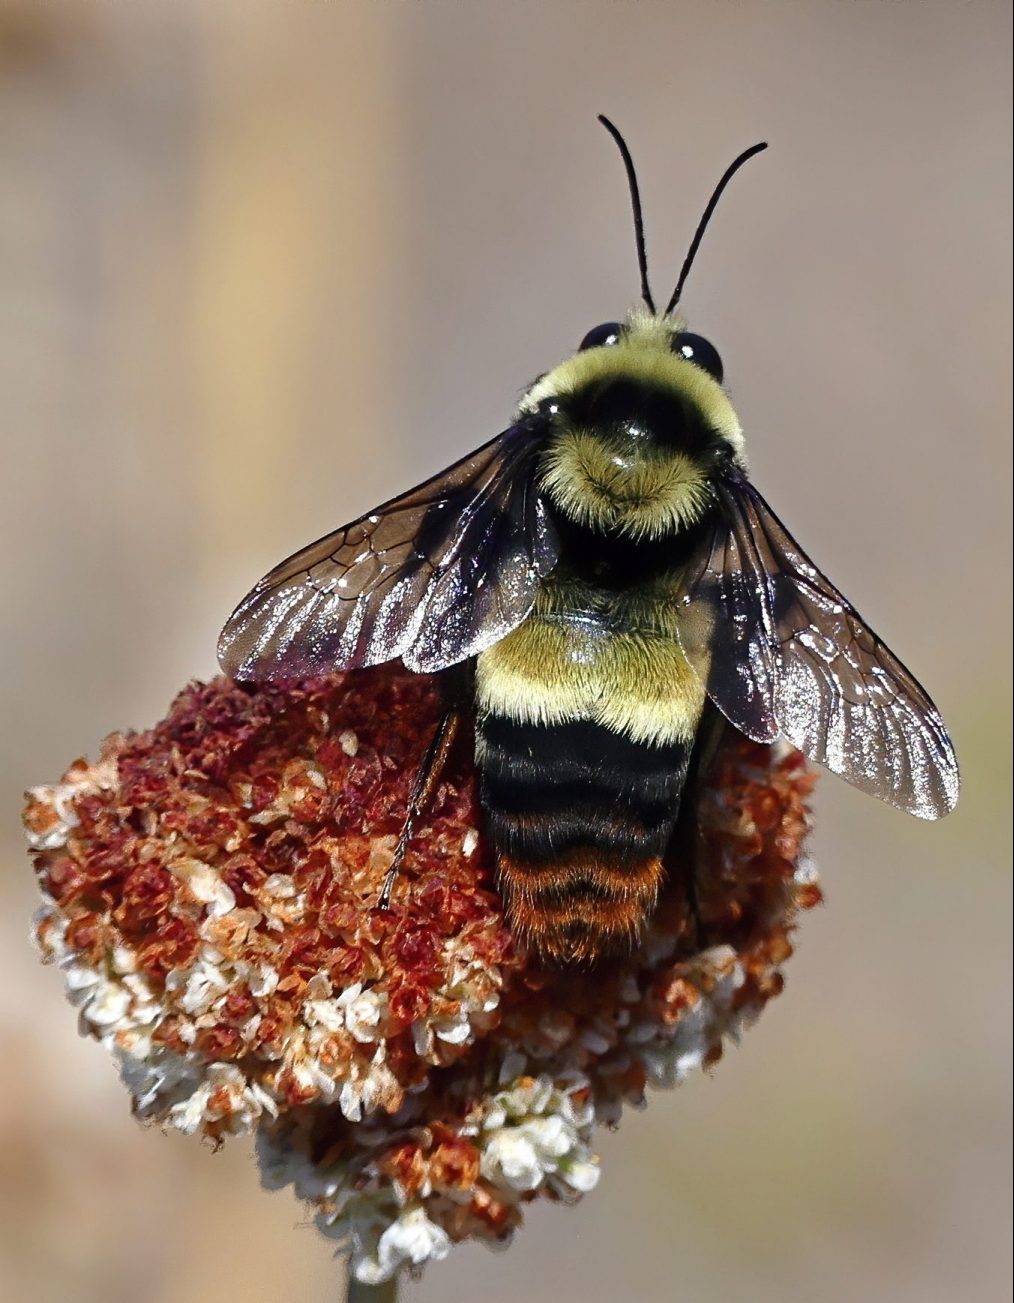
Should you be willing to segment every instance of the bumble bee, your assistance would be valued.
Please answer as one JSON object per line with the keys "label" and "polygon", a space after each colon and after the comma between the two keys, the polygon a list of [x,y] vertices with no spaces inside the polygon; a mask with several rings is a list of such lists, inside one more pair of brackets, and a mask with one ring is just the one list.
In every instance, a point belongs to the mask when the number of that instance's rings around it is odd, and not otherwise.
{"label": "bumble bee", "polygon": [[464,713],[473,717],[480,796],[500,887],[512,925],[545,959],[562,964],[591,962],[632,945],[651,914],[666,873],[682,872],[680,828],[693,816],[694,790],[718,727],[732,727],[758,742],[782,736],[850,783],[921,818],[936,819],[954,808],[959,784],[955,755],[940,715],[925,691],[804,553],[748,478],[743,431],[725,390],[721,357],[676,311],[685,280],[716,202],[737,168],[765,145],[750,148],[728,168],[704,212],[668,305],[657,311],[649,286],[638,187],[629,151],[615,126],[603,118],[623,157],[632,201],[643,302],[623,319],[590,329],[575,353],[529,386],[508,429],[440,474],[293,555],[269,573],[236,608],[220,638],[223,669],[237,679],[296,679],[401,659],[408,669],[458,681],[420,771],[380,904],[387,905],[418,814],[425,807]]}

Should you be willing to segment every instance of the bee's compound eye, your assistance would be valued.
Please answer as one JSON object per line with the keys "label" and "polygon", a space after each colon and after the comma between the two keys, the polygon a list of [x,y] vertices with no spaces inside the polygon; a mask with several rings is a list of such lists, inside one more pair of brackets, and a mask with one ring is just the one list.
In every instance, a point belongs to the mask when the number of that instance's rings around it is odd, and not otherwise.
{"label": "bee's compound eye", "polygon": [[579,351],[600,347],[612,346],[618,343],[621,335],[621,325],[617,322],[608,322],[596,326],[585,335],[579,347]]}
{"label": "bee's compound eye", "polygon": [[721,357],[713,345],[703,337],[689,332],[674,333],[671,347],[673,351],[707,372],[718,382],[722,382],[724,371]]}

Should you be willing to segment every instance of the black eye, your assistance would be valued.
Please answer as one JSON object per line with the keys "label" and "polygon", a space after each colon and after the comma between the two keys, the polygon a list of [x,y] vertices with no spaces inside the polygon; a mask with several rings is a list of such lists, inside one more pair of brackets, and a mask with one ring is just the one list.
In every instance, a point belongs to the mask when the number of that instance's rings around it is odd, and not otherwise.
{"label": "black eye", "polygon": [[579,351],[600,347],[616,345],[619,341],[621,332],[621,325],[617,322],[608,322],[596,326],[585,335],[579,347]]}
{"label": "black eye", "polygon": [[723,377],[723,364],[715,347],[705,338],[689,332],[680,332],[673,336],[671,347],[674,352],[682,356],[704,370],[721,384]]}

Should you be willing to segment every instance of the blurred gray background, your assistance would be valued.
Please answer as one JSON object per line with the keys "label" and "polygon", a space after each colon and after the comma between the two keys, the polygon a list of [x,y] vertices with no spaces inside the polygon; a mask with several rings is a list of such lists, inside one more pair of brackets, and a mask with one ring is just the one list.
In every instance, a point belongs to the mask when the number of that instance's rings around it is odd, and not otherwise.
{"label": "blurred gray background", "polygon": [[34,1300],[277,1303],[340,1299],[341,1271],[288,1194],[261,1194],[248,1149],[236,1142],[219,1154],[136,1127],[103,1051],[78,1037],[55,972],[40,970],[24,939],[35,896],[16,821],[21,787],[53,778],[112,728],[152,723],[188,676],[212,674],[217,628],[241,592],[283,554],[430,473],[503,427],[521,386],[634,299],[637,276],[621,162],[593,116],[608,111],[628,134],[641,172],[656,292],[668,291],[710,188],[734,154],[761,137],[773,147],[736,179],[709,232],[684,300],[694,327],[717,342],[750,443],[755,480],[806,546],[931,689],[953,730],[965,776],[963,804],[943,825],[918,824],[828,779],[820,786],[815,839],[829,903],[803,921],[785,993],[714,1075],[662,1096],[602,1140],[603,1182],[577,1211],[541,1207],[505,1256],[466,1246],[404,1293],[408,1300],[586,1300],[935,1303],[1008,1297],[1009,881],[1010,118],[1009,7],[1000,0],[680,0],[361,0],[222,0],[174,3],[4,0],[0,5],[0,389],[5,444],[0,495],[3,631],[4,1065],[0,1085],[5,1298]]}

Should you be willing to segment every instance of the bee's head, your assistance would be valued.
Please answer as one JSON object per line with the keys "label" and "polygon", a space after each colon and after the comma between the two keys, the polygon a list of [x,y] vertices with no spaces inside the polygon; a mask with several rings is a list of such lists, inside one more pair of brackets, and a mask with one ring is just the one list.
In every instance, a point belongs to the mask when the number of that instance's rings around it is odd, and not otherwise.
{"label": "bee's head", "polygon": [[543,461],[543,481],[554,502],[567,516],[633,536],[657,536],[693,523],[710,500],[710,485],[716,476],[733,467],[745,469],[742,430],[722,384],[722,363],[716,348],[701,336],[689,332],[681,318],[637,308],[622,322],[603,323],[587,333],[576,353],[535,382],[523,398],[519,415],[545,421],[549,434]]}
{"label": "bee's head", "polygon": [[666,309],[657,310],[649,285],[639,190],[630,151],[613,123],[599,116],[619,148],[626,169],[632,205],[643,303],[622,322],[606,322],[587,332],[576,354],[533,383],[520,404],[519,417],[542,421],[550,433],[541,469],[544,486],[564,514],[610,532],[657,537],[695,523],[712,498],[711,485],[716,476],[734,467],[745,469],[742,429],[722,385],[723,367],[717,350],[707,340],[688,331],[676,308],[706,226],[727,183],[744,162],[767,146],[761,143],[742,153],[724,173],[698,225]]}
{"label": "bee's head", "polygon": [[683,452],[707,465],[743,463],[743,438],[740,424],[723,387],[723,365],[718,351],[708,340],[687,330],[684,320],[673,314],[658,315],[638,307],[622,322],[605,322],[589,330],[575,354],[538,379],[526,393],[519,408],[522,416],[542,415],[556,428],[585,429],[620,445]]}

